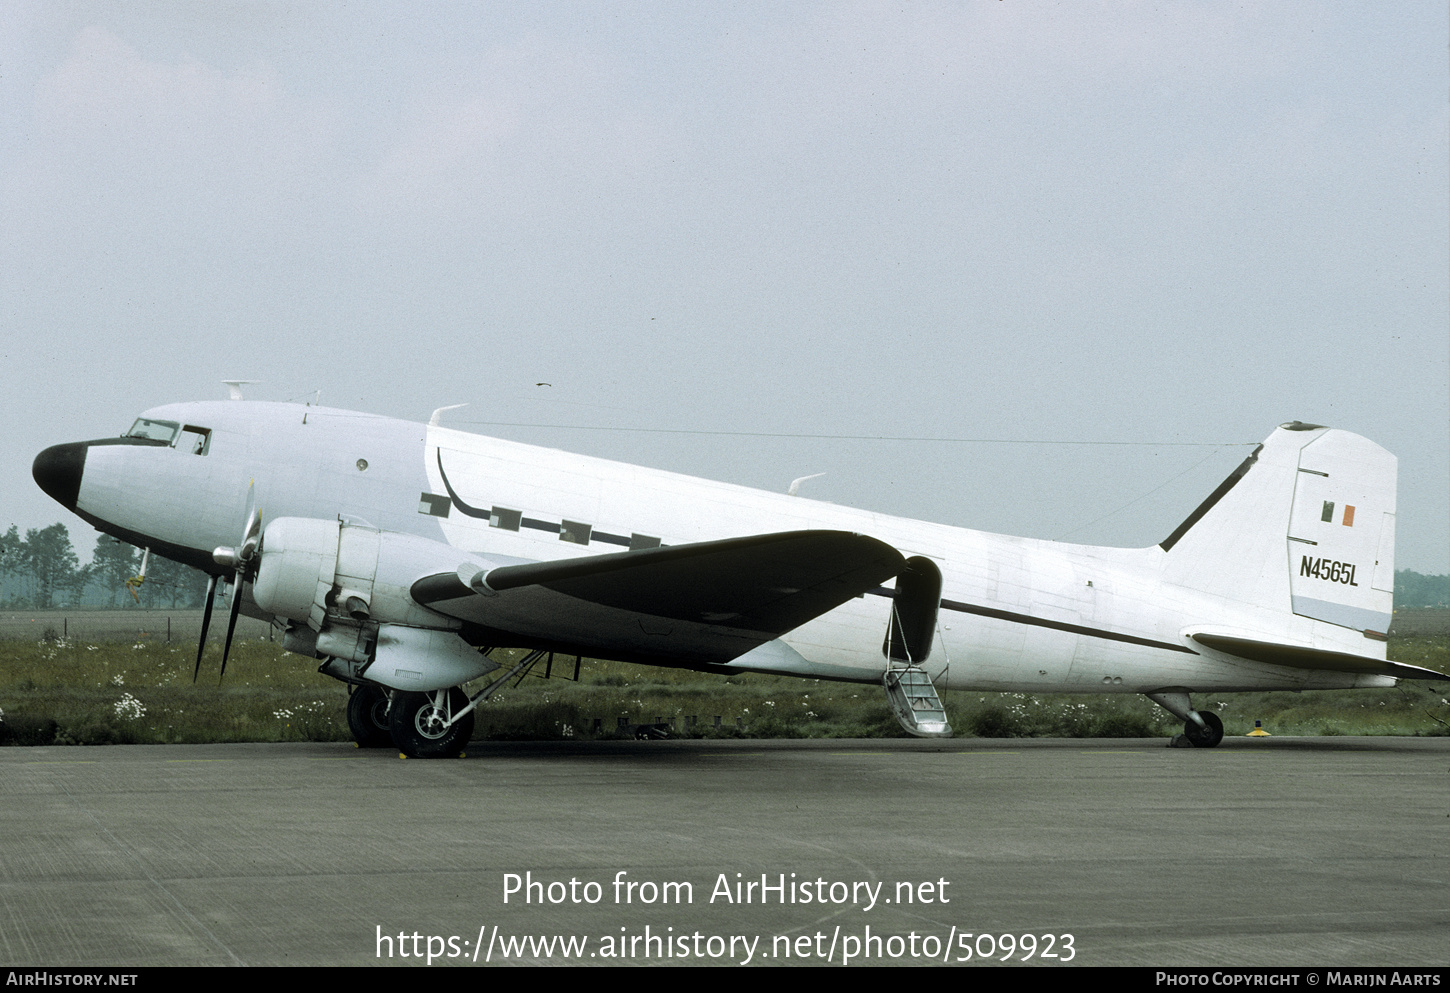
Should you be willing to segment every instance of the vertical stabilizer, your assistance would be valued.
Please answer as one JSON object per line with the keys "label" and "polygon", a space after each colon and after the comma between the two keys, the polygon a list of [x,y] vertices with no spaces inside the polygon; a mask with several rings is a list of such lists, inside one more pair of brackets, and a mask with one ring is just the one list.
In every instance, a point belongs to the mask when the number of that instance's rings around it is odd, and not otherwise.
{"label": "vertical stabilizer", "polygon": [[1392,617],[1397,460],[1383,448],[1351,432],[1294,422],[1281,426],[1164,542],[1166,578],[1180,585],[1258,606],[1279,609],[1351,629],[1384,635]]}

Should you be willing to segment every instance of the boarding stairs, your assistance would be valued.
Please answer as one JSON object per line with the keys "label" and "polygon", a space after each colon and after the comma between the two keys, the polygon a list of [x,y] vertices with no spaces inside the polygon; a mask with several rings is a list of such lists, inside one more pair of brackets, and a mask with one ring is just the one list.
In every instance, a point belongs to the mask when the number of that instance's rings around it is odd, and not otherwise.
{"label": "boarding stairs", "polygon": [[921,737],[950,737],[953,733],[942,702],[928,673],[918,665],[891,665],[883,675],[883,683],[888,700],[897,719],[908,733]]}

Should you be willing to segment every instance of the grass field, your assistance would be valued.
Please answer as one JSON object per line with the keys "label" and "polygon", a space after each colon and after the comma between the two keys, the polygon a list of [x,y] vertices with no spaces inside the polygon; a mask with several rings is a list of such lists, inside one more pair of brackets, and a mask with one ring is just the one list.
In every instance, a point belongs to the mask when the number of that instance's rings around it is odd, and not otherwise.
{"label": "grass field", "polygon": [[[170,642],[173,647],[190,645],[193,652],[200,632],[203,611],[199,609],[171,610],[162,608],[146,609],[133,607],[129,609],[97,610],[72,609],[44,611],[0,610],[0,641],[19,640],[38,641],[45,637],[88,640],[92,643],[117,642]],[[270,626],[266,621],[243,616],[238,618],[237,637],[252,639],[268,639]],[[215,610],[208,639],[219,643],[226,635],[227,605],[220,602]]]}
{"label": "grass field", "polygon": [[[350,740],[345,716],[346,686],[315,673],[316,661],[284,653],[268,640],[245,640],[235,646],[224,685],[217,685],[220,651],[209,650],[198,682],[193,684],[194,647],[148,639],[117,643],[75,639],[0,642],[0,742],[15,744],[171,743],[229,741]],[[724,678],[671,669],[584,660],[579,681],[530,675],[503,688],[478,710],[475,737],[510,740],[632,736],[634,726],[668,722],[675,737],[903,737],[878,686],[745,674]],[[1217,711],[1229,735],[1245,735],[1259,719],[1272,735],[1445,735],[1450,719],[1446,683],[1407,681],[1390,690],[1198,694],[1194,703]],[[956,691],[944,694],[948,715],[958,734],[991,737],[1165,737],[1180,729],[1175,720],[1141,696],[1005,694]],[[1391,659],[1450,672],[1450,636],[1392,637]],[[556,673],[572,677],[573,663],[556,666]],[[495,655],[506,664],[513,653]]]}

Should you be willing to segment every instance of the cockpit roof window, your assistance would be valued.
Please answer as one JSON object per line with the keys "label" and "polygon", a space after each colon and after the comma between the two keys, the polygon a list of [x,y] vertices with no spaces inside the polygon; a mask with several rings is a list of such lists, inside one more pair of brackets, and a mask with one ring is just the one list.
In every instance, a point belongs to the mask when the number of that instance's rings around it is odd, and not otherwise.
{"label": "cockpit roof window", "polygon": [[139,438],[163,442],[169,444],[175,439],[180,428],[179,423],[145,418],[138,418],[124,437]]}

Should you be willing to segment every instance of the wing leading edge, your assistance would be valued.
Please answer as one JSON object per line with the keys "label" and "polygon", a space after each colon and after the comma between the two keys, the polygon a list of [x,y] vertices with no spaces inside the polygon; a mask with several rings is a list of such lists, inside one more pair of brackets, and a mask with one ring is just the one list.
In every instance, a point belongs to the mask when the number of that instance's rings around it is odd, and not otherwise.
{"label": "wing leading edge", "polygon": [[796,531],[493,568],[465,564],[456,572],[427,576],[411,586],[414,600],[436,611],[532,643],[622,660],[723,664],[845,603],[895,576],[906,565],[903,556],[889,545],[864,535],[835,531]]}

